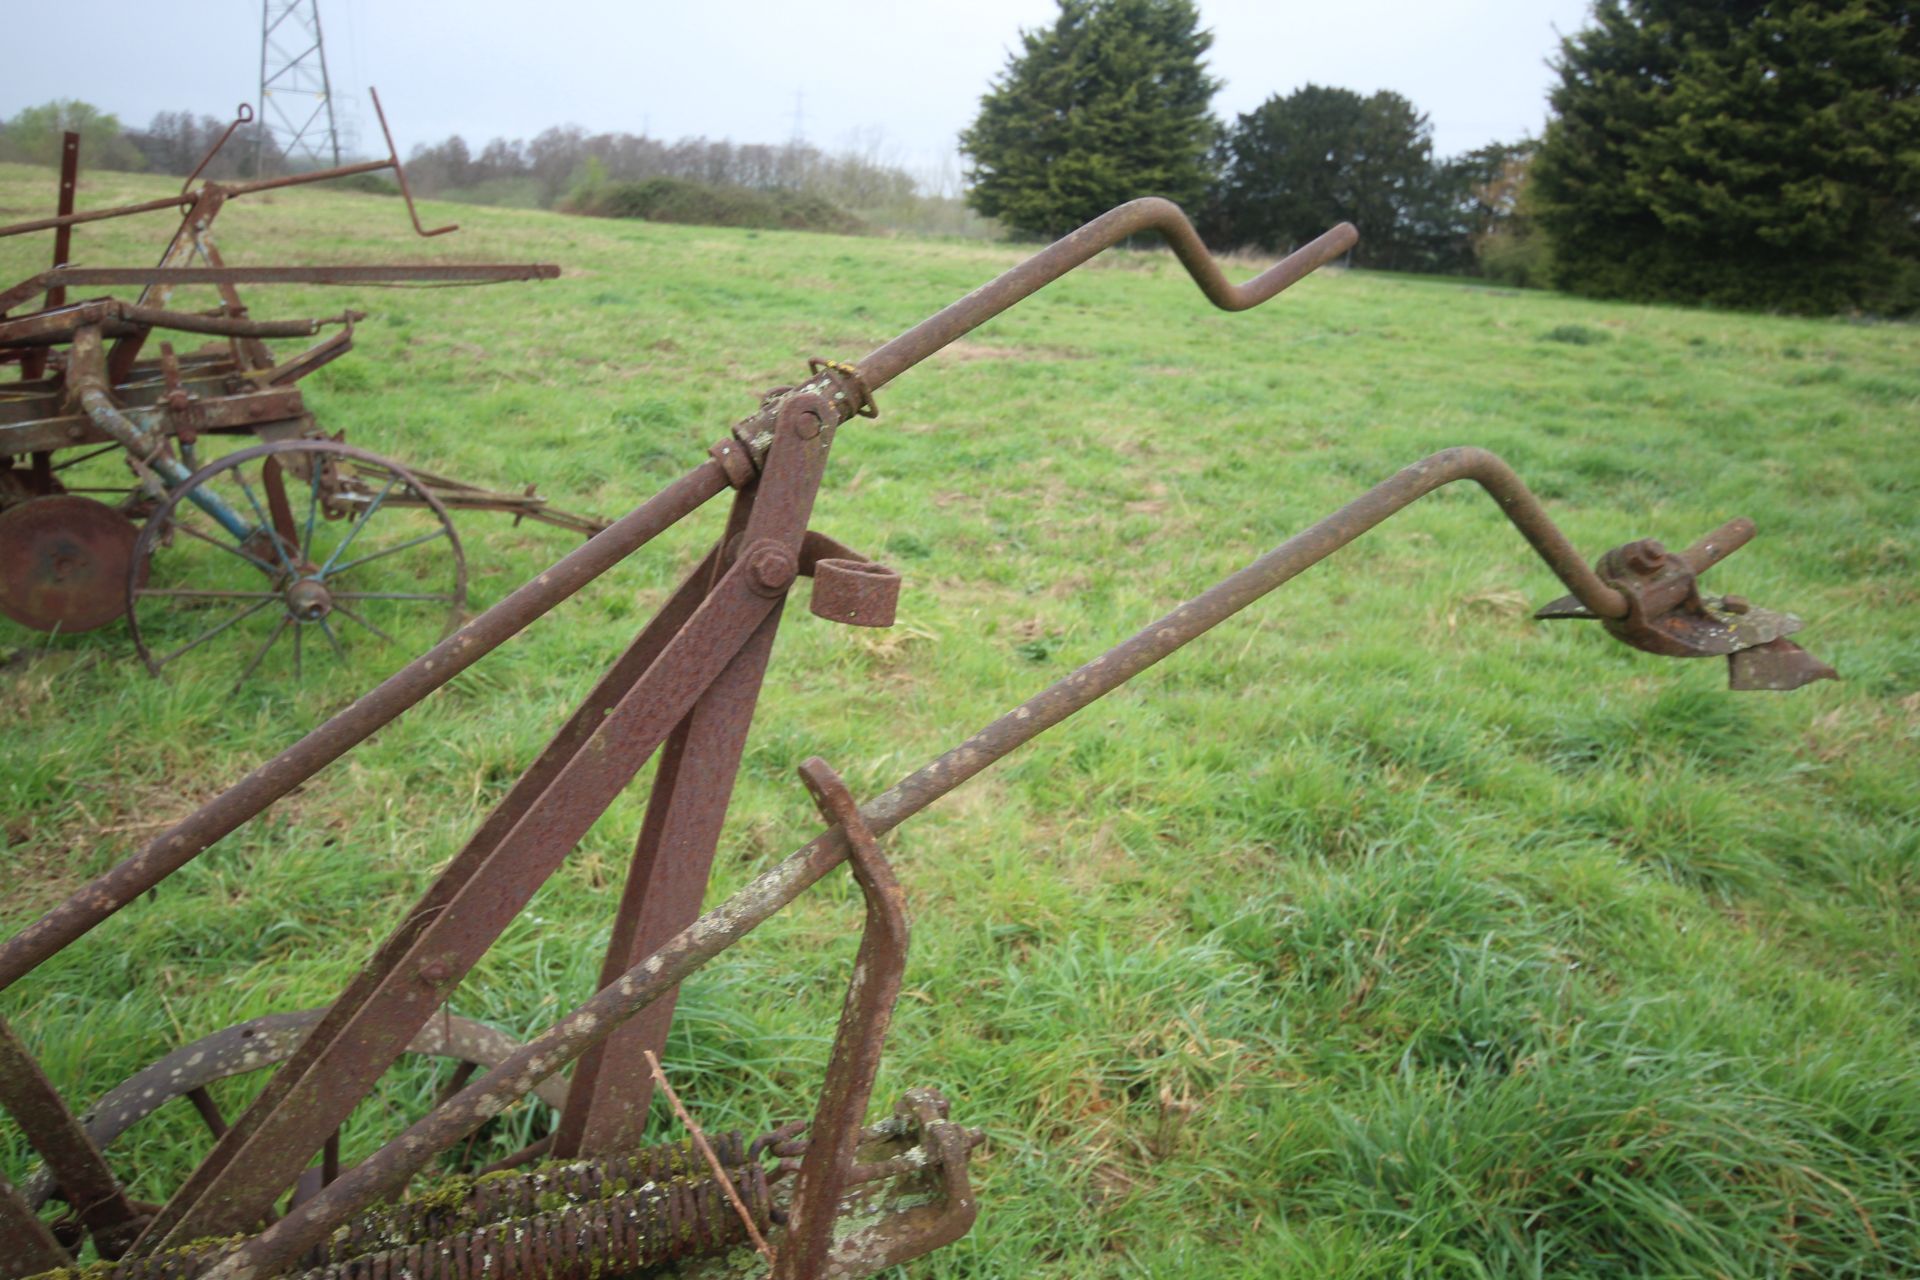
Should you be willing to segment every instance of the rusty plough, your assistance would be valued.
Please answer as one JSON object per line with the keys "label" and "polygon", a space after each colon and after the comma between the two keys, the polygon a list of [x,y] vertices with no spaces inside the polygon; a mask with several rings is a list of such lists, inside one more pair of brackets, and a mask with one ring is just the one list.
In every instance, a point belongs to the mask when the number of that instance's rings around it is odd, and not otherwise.
{"label": "rusty plough", "polygon": [[[967,1157],[980,1135],[955,1123],[938,1093],[910,1089],[884,1119],[868,1124],[868,1100],[907,954],[904,898],[878,842],[889,832],[998,760],[1428,494],[1460,480],[1480,485],[1571,594],[1542,616],[1594,618],[1626,644],[1667,656],[1729,655],[1734,687],[1786,689],[1834,674],[1787,639],[1796,620],[1698,590],[1698,577],[1753,536],[1751,523],[1735,519],[1676,554],[1638,540],[1588,566],[1506,463],[1479,448],[1451,448],[1415,463],[1084,665],[862,805],[818,758],[800,770],[826,830],[704,916],[699,907],[782,610],[798,578],[811,576],[813,612],[853,626],[889,626],[900,581],[893,571],[808,526],[838,430],[875,412],[874,393],[926,357],[1128,235],[1158,230],[1213,303],[1231,311],[1254,307],[1349,248],[1356,232],[1342,225],[1240,287],[1225,280],[1176,206],[1149,198],[1108,213],[854,363],[815,362],[799,385],[775,389],[690,471],[1,946],[0,987],[12,985],[692,511],[727,491],[731,510],[713,547],[329,1008],[260,1019],[176,1050],[77,1117],[3,1023],[0,1097],[47,1164],[19,1187],[0,1190],[1,1276],[20,1277],[67,1265],[83,1240],[109,1260],[98,1278],[589,1277],[671,1266],[684,1275],[865,1275],[959,1238],[975,1218]],[[677,985],[845,863],[864,896],[867,917],[825,1081],[807,1124],[685,1147],[646,1148],[641,1141]],[[523,1045],[446,1013],[447,997],[655,751],[661,758],[595,995]],[[202,1111],[213,1149],[163,1205],[134,1203],[110,1168],[110,1142],[143,1115],[181,1096]],[[406,1053],[452,1056],[465,1063],[449,1097],[359,1163],[342,1164],[337,1134],[357,1105]],[[415,1180],[486,1122],[531,1093],[555,1108],[552,1131],[501,1165],[450,1186]],[[205,1091],[214,1079],[277,1066],[245,1113],[228,1122]],[[52,1195],[71,1209],[50,1223],[39,1207]]]}
{"label": "rusty plough", "polygon": [[[451,285],[554,278],[553,264],[346,264],[229,266],[214,239],[213,224],[229,202],[257,193],[392,170],[416,233],[431,238],[459,228],[422,226],[382,112],[388,157],[334,168],[227,183],[195,182],[250,114],[245,106],[174,197],[75,212],[79,135],[66,135],[56,215],[0,227],[0,236],[53,233],[52,266],[0,292],[0,363],[18,365],[18,379],[0,386],[0,614],[37,631],[83,632],[126,618],[136,650],[154,674],[217,639],[246,645],[241,681],[287,636],[297,678],[303,646],[344,655],[343,632],[381,638],[416,616],[457,623],[466,601],[466,561],[450,515],[458,509],[500,512],[591,535],[605,522],[558,509],[533,492],[503,493],[405,466],[324,433],[303,400],[298,382],[350,351],[361,312],[287,320],[254,319],[239,290],[256,284]],[[75,226],[163,211],[180,219],[154,267],[98,267],[72,262]],[[219,299],[211,309],[182,309],[177,293],[210,285]],[[244,433],[261,443],[217,456],[202,456],[202,446]],[[297,354],[275,353],[267,340],[316,336],[334,330]],[[68,292],[83,289],[138,290],[130,299],[105,295],[69,302]],[[166,334],[208,344],[177,352]],[[85,465],[103,454],[124,460],[120,468]],[[38,309],[8,313],[38,299]]]}

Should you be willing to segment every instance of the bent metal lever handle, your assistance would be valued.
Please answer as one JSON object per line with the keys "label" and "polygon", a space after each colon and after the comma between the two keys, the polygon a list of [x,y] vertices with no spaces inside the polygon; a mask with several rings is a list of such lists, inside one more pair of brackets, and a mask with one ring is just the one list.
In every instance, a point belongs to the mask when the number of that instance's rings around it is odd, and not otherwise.
{"label": "bent metal lever handle", "polygon": [[1356,243],[1359,234],[1350,223],[1341,223],[1244,284],[1234,285],[1225,277],[1178,204],[1152,196],[1128,202],[1091,221],[867,355],[857,366],[869,389],[876,389],[927,357],[1112,246],[1133,235],[1150,230],[1160,233],[1211,302],[1223,310],[1238,311],[1258,306],[1308,274],[1344,254]]}

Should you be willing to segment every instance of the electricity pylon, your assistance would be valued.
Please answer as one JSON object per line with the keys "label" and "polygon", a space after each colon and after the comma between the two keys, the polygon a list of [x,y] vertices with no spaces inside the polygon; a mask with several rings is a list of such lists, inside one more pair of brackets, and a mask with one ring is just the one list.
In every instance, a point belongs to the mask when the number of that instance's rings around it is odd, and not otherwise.
{"label": "electricity pylon", "polygon": [[263,18],[256,165],[260,169],[270,146],[279,160],[294,168],[339,167],[340,149],[317,0],[263,0]]}

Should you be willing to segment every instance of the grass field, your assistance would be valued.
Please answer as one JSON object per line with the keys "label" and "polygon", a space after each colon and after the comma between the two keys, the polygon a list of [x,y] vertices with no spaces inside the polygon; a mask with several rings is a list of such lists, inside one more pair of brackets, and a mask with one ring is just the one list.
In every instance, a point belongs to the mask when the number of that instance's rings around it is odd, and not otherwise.
{"label": "grass field", "polygon": [[[1810,619],[1804,642],[1845,677],[1789,695],[1728,694],[1721,662],[1673,662],[1622,648],[1593,627],[1528,620],[1560,588],[1477,489],[1434,496],[951,797],[888,841],[914,913],[914,951],[877,1098],[931,1082],[991,1136],[974,1173],[984,1209],[970,1237],[911,1269],[922,1276],[1902,1276],[1920,1271],[1920,944],[1920,339],[1913,328],[1644,308],[1366,273],[1325,273],[1251,314],[1214,312],[1164,253],[1109,254],[884,390],[879,421],[844,428],[813,525],[902,570],[901,623],[886,633],[832,627],[791,601],[713,881],[716,896],[742,884],[817,829],[793,766],[820,753],[868,797],[1038,688],[1410,461],[1447,445],[1480,444],[1507,457],[1589,555],[1641,535],[1680,545],[1738,513],[1762,532],[1707,582]],[[560,281],[465,290],[258,291],[259,317],[369,310],[354,351],[304,384],[325,426],[403,462],[617,514],[696,462],[765,387],[795,381],[813,354],[851,360],[1022,257],[1012,246],[721,231],[442,205],[459,236],[413,241],[398,202],[337,192],[239,201],[220,222],[230,261],[555,260]],[[258,1013],[326,1002],[714,535],[719,507],[657,543],[7,994],[5,1010],[70,1096],[95,1096],[178,1043]],[[164,685],[145,676],[120,629],[57,639],[0,627],[4,920],[12,930],[374,683],[408,654],[373,645],[229,692],[239,645]],[[836,876],[687,986],[668,1067],[707,1125],[754,1127],[810,1106],[853,952],[857,896]],[[641,786],[614,807],[453,999],[453,1010],[525,1035],[589,994],[644,798]],[[462,516],[477,609],[573,545],[559,531]],[[128,1134],[113,1157],[149,1197],[174,1184],[205,1141],[184,1106]],[[419,1109],[434,1081],[411,1073],[355,1115],[348,1160]],[[147,261],[160,227],[81,227],[79,262]],[[48,174],[0,166],[0,220],[48,203]],[[162,181],[103,175],[82,205],[160,193]],[[8,282],[39,267],[38,243],[0,242]]]}

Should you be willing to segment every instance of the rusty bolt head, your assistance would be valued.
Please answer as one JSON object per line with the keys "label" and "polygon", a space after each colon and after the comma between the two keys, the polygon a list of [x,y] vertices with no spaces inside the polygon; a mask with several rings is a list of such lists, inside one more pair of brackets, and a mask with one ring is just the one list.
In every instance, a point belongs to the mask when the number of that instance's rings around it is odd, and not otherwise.
{"label": "rusty bolt head", "polygon": [[798,566],[795,556],[788,548],[771,541],[763,541],[748,549],[745,560],[749,581],[755,590],[764,595],[773,596],[785,591],[795,578]]}
{"label": "rusty bolt head", "polygon": [[1663,544],[1654,539],[1643,539],[1622,547],[1622,560],[1627,570],[1642,576],[1650,576],[1660,571],[1666,565],[1667,553]]}
{"label": "rusty bolt head", "polygon": [[453,966],[446,958],[436,958],[423,963],[417,972],[420,979],[430,985],[438,986],[450,980],[453,975]]}
{"label": "rusty bolt head", "polygon": [[1721,607],[1724,612],[1737,615],[1747,614],[1751,609],[1750,601],[1746,597],[1735,595],[1726,595],[1721,602]]}
{"label": "rusty bolt head", "polygon": [[800,411],[795,417],[793,424],[794,433],[800,438],[810,440],[819,436],[822,428],[822,422],[819,416],[809,411]]}

